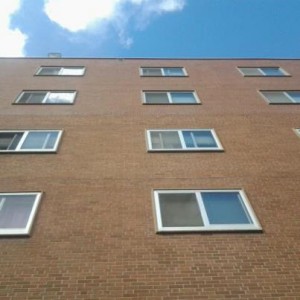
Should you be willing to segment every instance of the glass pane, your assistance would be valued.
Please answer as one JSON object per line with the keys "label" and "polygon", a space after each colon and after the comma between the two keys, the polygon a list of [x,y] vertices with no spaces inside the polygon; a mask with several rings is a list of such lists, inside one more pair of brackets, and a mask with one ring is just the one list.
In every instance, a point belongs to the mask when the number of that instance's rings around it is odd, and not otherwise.
{"label": "glass pane", "polygon": [[266,76],[280,76],[284,75],[279,68],[275,67],[262,67],[264,68],[260,68]]}
{"label": "glass pane", "polygon": [[168,98],[167,93],[145,93],[146,104],[147,103],[157,104],[162,103],[169,103],[169,102]]}
{"label": "glass pane", "polygon": [[173,131],[155,131],[150,133],[152,145],[153,150],[154,149],[181,149],[182,147],[178,133],[179,132]]}
{"label": "glass pane", "polygon": [[262,92],[264,96],[268,99],[270,103],[289,103],[293,102],[282,92],[279,92],[273,91],[275,92]]}
{"label": "glass pane", "polygon": [[74,97],[74,93],[70,92],[51,92],[47,98],[46,101],[46,103],[56,104],[57,103],[73,103]]}
{"label": "glass pane", "polygon": [[53,149],[55,145],[58,136],[58,132],[50,132],[45,131],[41,132],[29,132],[24,142],[21,147],[21,149]]}
{"label": "glass pane", "polygon": [[195,193],[174,194],[170,193],[171,194],[159,194],[159,201],[161,214],[162,224],[165,227],[180,227],[199,226],[203,226],[203,223],[199,207],[197,201]]}
{"label": "glass pane", "polygon": [[172,92],[170,93],[171,95],[172,103],[196,103],[196,100],[193,93],[189,92]]}
{"label": "glass pane", "polygon": [[300,103],[300,91],[293,91],[291,92],[287,92],[288,95],[293,98],[294,102],[296,103]]}
{"label": "glass pane", "polygon": [[31,211],[35,201],[35,195],[7,195],[1,196],[0,194],[0,229],[26,228]]}
{"label": "glass pane", "polygon": [[161,69],[159,68],[143,68],[142,71],[143,75],[146,76],[161,76],[162,74]]}
{"label": "glass pane", "polygon": [[12,132],[14,133],[8,132],[2,132],[4,133],[0,133],[0,150],[15,150],[23,134],[22,132]]}
{"label": "glass pane", "polygon": [[66,67],[62,68],[62,69],[60,73],[62,75],[67,75],[78,76],[83,75],[84,71],[84,68],[69,68]]}
{"label": "glass pane", "polygon": [[183,76],[185,75],[182,68],[163,68],[164,74],[166,76]]}
{"label": "glass pane", "polygon": [[253,223],[246,209],[242,199],[238,192],[201,192],[201,194],[206,211],[210,224],[251,224]]}
{"label": "glass pane", "polygon": [[58,75],[61,68],[62,67],[42,67],[38,74],[39,75]]}
{"label": "glass pane", "polygon": [[45,95],[46,97],[47,92],[24,92],[22,96],[18,101],[18,103],[32,103],[30,104],[38,103],[42,103],[44,99]]}
{"label": "glass pane", "polygon": [[209,131],[184,131],[182,132],[183,134],[185,143],[188,148],[200,147],[217,148],[218,146],[211,132]]}
{"label": "glass pane", "polygon": [[239,68],[244,75],[247,76],[263,76],[263,75],[259,70],[258,68]]}

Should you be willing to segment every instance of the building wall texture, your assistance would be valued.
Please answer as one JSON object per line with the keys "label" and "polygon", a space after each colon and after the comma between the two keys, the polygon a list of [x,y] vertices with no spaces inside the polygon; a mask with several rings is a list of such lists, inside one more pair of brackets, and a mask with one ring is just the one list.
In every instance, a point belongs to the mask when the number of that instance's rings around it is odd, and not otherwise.
{"label": "building wall texture", "polygon": [[[300,163],[300,138],[292,129],[300,127],[300,105],[270,105],[259,95],[258,90],[300,90],[300,60],[164,60],[130,59],[21,59],[0,59],[0,129],[60,129],[64,131],[58,151],[54,154],[0,154],[0,192],[42,191],[43,195],[30,237],[0,237],[0,299],[137,299],[156,300],[211,299],[300,299],[300,255],[299,251],[300,227]],[[152,196],[153,189],[228,189],[244,189],[264,231],[257,233],[156,233]],[[225,152],[169,153],[147,153],[144,130],[156,128],[215,128]],[[78,90],[74,105],[11,105],[22,90]],[[196,90],[202,105],[142,105],[141,90]],[[33,76],[40,65],[69,66],[86,66],[86,73],[83,77]],[[182,66],[188,71],[188,77],[139,77],[139,66]],[[237,71],[237,66],[281,66],[291,77],[244,77]]]}

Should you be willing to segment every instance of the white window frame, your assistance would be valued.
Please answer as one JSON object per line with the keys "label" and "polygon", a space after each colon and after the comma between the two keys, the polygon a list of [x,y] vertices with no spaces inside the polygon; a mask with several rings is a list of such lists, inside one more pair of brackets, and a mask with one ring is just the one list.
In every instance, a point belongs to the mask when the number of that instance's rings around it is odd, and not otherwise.
{"label": "white window frame", "polygon": [[[194,152],[194,151],[198,152],[200,151],[207,152],[224,151],[223,147],[214,129],[212,128],[207,128],[203,129],[150,129],[146,130],[147,150],[149,152]],[[186,147],[182,131],[210,131],[217,145],[217,147],[216,148],[208,147],[198,147],[192,148]],[[159,149],[153,149],[152,145],[151,136],[151,132],[170,132],[168,131],[177,132],[178,132],[179,137],[182,148],[180,149],[165,148]]]}
{"label": "white window frame", "polygon": [[[237,189],[215,190],[210,189],[206,190],[153,190],[153,196],[154,210],[156,218],[155,217],[156,232],[192,232],[215,231],[215,232],[222,231],[262,231],[262,228],[247,197],[243,189]],[[202,198],[201,192],[218,192],[222,193],[227,192],[238,192],[243,202],[243,205],[251,220],[253,224],[225,224],[211,225],[208,218]],[[159,194],[171,194],[181,194],[194,193],[196,197],[197,201],[204,225],[202,226],[180,227],[164,227],[162,221],[159,200]]]}
{"label": "white window frame", "polygon": [[[182,91],[184,90],[176,91],[178,90],[166,91],[157,91],[146,90],[142,91],[142,98],[143,104],[150,105],[167,105],[171,104],[176,105],[190,105],[201,104],[201,102],[197,94],[194,90],[190,90]],[[184,93],[189,93],[193,94],[194,98],[195,98],[196,102],[192,103],[177,103],[179,102],[174,103],[172,102],[172,98],[171,93],[179,93],[177,94]],[[146,102],[146,96],[147,92],[148,94],[165,93],[166,93],[168,98],[169,103],[150,103]]]}
{"label": "white window frame", "polygon": [[[259,90],[259,92],[262,96],[267,102],[268,104],[273,105],[285,105],[294,104],[299,105],[300,103],[300,102],[295,102],[295,100],[287,93],[290,92],[300,92],[300,90],[292,90],[288,91],[284,90]],[[271,102],[268,98],[268,97],[264,95],[264,92],[275,92],[284,94],[291,102]]]}
{"label": "white window frame", "polygon": [[[184,67],[176,67],[172,66],[166,67],[147,67],[143,66],[145,67],[140,67],[140,76],[143,77],[186,77],[189,75]],[[173,75],[175,76],[168,75],[166,74],[164,69],[172,69],[172,68],[176,69],[178,68],[182,69],[183,73],[183,75]],[[143,70],[144,69],[159,69],[161,71],[161,75],[144,75]]]}
{"label": "white window frame", "polygon": [[[40,66],[38,70],[35,75],[38,76],[76,76],[84,76],[86,68],[82,66]],[[43,68],[60,68],[58,74],[40,74]],[[63,73],[65,69],[80,69],[82,70],[82,74],[74,75],[76,74],[63,74]]]}
{"label": "white window frame", "polygon": [[[24,90],[17,98],[14,103],[14,104],[25,105],[42,105],[40,104],[49,105],[70,105],[74,104],[75,99],[77,95],[77,91],[71,90],[50,90],[52,91],[44,90],[32,90],[34,91],[28,90]],[[72,102],[67,103],[67,102],[56,103],[52,103],[46,102],[50,95],[56,93],[68,93],[73,94],[73,97]],[[36,93],[40,93],[42,92],[46,93],[46,94],[41,102],[37,103],[19,103],[25,93],[32,93],[32,94]]]}
{"label": "white window frame", "polygon": [[[0,133],[15,133],[13,132],[19,133],[19,132],[23,133],[23,135],[20,140],[16,148],[17,149],[7,150],[0,150],[0,153],[21,153],[40,152],[47,153],[56,152],[60,142],[63,131],[61,130],[46,130],[48,129],[42,130],[24,130],[20,129],[22,130],[0,130]],[[58,134],[54,147],[51,149],[21,149],[21,148],[29,133],[31,133],[32,132],[57,132]]]}
{"label": "white window frame", "polygon": [[295,128],[293,129],[297,136],[300,137],[300,128]]}
{"label": "white window frame", "polygon": [[[287,72],[283,69],[283,68],[275,66],[266,66],[256,67],[244,66],[240,66],[238,67],[237,67],[239,72],[245,77],[281,77],[292,76]],[[266,75],[268,74],[264,73],[263,68],[275,68],[279,70],[283,74],[279,75]],[[244,74],[242,70],[241,70],[242,68],[255,69],[259,72],[260,72],[260,75],[252,75]]]}
{"label": "white window frame", "polygon": [[18,228],[14,228],[0,229],[0,236],[11,235],[30,235],[34,220],[38,210],[42,195],[42,192],[25,192],[21,193],[0,193],[0,210],[3,203],[4,200],[5,202],[5,196],[10,195],[23,197],[21,196],[31,196],[31,195],[35,196],[34,204],[33,205],[31,211],[26,227],[23,229]]}

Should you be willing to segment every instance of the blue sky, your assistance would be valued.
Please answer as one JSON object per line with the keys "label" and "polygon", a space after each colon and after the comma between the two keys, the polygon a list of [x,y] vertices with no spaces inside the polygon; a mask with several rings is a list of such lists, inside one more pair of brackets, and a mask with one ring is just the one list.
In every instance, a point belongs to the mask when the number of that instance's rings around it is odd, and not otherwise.
{"label": "blue sky", "polygon": [[65,57],[153,57],[194,58],[300,58],[300,0],[0,0],[0,35],[1,39],[0,56],[10,56],[45,57],[50,52],[60,52]]}

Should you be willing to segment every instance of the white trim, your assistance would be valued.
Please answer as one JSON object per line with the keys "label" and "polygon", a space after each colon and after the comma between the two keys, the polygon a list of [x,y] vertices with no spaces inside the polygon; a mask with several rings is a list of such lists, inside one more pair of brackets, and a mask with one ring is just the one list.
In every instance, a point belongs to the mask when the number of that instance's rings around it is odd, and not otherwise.
{"label": "white trim", "polygon": [[[150,129],[146,130],[147,143],[147,151],[150,152],[164,152],[164,151],[168,152],[172,151],[173,152],[187,152],[192,151],[190,152],[197,151],[224,151],[224,149],[214,129],[212,128],[199,129],[195,129],[191,128],[193,129]],[[212,135],[213,138],[217,145],[217,147],[198,147],[190,148],[186,146],[185,141],[183,135],[183,131],[209,131]],[[152,145],[151,136],[151,132],[170,132],[168,131],[178,132],[179,137],[181,144],[181,149],[176,148],[176,149],[171,148],[167,148],[153,149]]]}
{"label": "white trim", "polygon": [[300,137],[300,128],[294,128],[293,131],[295,132],[298,137]]}
{"label": "white trim", "polygon": [[[186,77],[189,75],[184,67],[177,66],[173,66],[155,67],[150,66],[146,67],[144,66],[139,68],[139,75],[142,77]],[[166,75],[165,73],[165,69],[181,69],[183,73],[182,75]],[[143,71],[145,69],[155,69],[160,70],[161,74],[162,75],[145,75]]]}
{"label": "white trim", "polygon": [[[283,68],[275,66],[262,66],[258,67],[246,66],[238,66],[237,68],[241,74],[245,77],[278,77],[291,76],[288,72],[283,69]],[[273,68],[278,70],[283,74],[277,75],[268,75],[262,70],[265,68]],[[244,72],[240,69],[256,69],[257,71],[261,73],[261,75],[250,75],[243,73]]]}
{"label": "white trim", "polygon": [[[201,104],[201,102],[197,94],[194,90],[171,90],[167,91],[163,90],[162,91],[156,90],[150,91],[152,90],[143,90],[142,92],[143,96],[142,99],[144,104],[155,105],[164,105],[168,104],[181,105]],[[193,96],[195,100],[195,102],[188,103],[182,102],[178,102],[174,103],[171,95],[173,93],[178,93],[176,94],[185,93],[191,93]],[[167,95],[168,99],[168,103],[150,103],[146,101],[146,94],[162,94],[164,93]]]}
{"label": "white trim", "polygon": [[0,193],[0,197],[4,197],[8,195],[18,196],[22,197],[23,195],[27,196],[31,196],[29,195],[35,196],[34,202],[28,219],[26,227],[24,229],[16,228],[0,228],[0,235],[30,235],[31,230],[33,225],[33,222],[37,213],[39,205],[41,200],[42,194],[41,192],[26,192],[22,193]]}
{"label": "white trim", "polygon": [[[157,232],[189,232],[196,231],[194,232],[209,231],[262,231],[262,228],[247,197],[245,193],[242,189],[233,189],[213,190],[211,189],[207,190],[203,190],[154,190],[153,193],[155,217],[156,217],[156,228]],[[180,194],[191,193],[195,193],[198,203],[202,219],[204,226],[180,227],[164,227],[162,224],[161,214],[159,200],[159,194],[172,194]],[[245,212],[250,219],[251,224],[233,224],[213,225],[209,224],[209,220],[203,202],[201,194],[201,193],[205,192],[221,192],[219,193],[233,192],[237,193],[241,196],[242,203],[245,209]]]}
{"label": "white trim", "polygon": [[[46,152],[44,153],[56,152],[62,135],[63,130],[50,130],[44,129],[46,130],[1,130],[0,133],[24,133],[15,149],[9,150],[0,150],[0,153],[9,153],[22,152],[26,153],[35,152]],[[41,148],[33,149],[22,149],[22,146],[26,139],[29,133],[31,133],[32,132],[54,132],[58,134],[54,145],[52,149],[39,149]]]}
{"label": "white trim", "polygon": [[[40,76],[75,76],[83,76],[85,73],[86,67],[82,66],[40,66],[38,70],[35,75]],[[58,72],[58,74],[40,74],[43,69],[44,68],[52,69],[56,68],[60,68],[60,70]],[[82,70],[82,74],[63,74],[63,73],[65,69],[78,69]]]}

